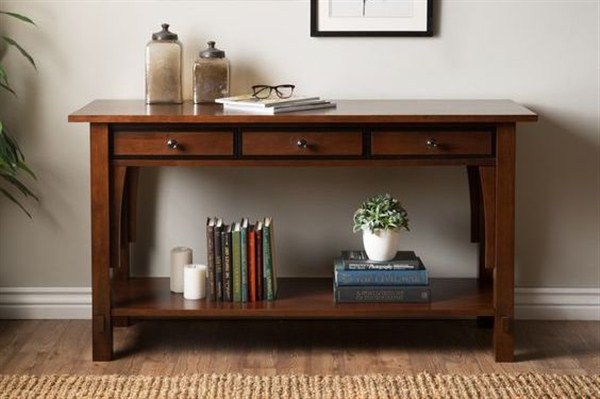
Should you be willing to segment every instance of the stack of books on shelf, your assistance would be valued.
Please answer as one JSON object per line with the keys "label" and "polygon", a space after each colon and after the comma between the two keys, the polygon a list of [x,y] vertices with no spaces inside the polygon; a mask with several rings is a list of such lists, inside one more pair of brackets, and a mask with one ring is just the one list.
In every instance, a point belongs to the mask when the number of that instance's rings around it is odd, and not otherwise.
{"label": "stack of books on shelf", "polygon": [[277,276],[274,258],[274,243],[273,220],[268,217],[251,225],[246,217],[235,223],[225,224],[221,218],[214,217],[207,220],[206,233],[207,243],[208,282],[207,299],[214,301],[245,302],[254,302],[264,300],[271,301],[277,298]]}
{"label": "stack of books on shelf", "polygon": [[294,96],[287,98],[270,97],[265,99],[254,98],[251,94],[237,96],[217,99],[216,98],[215,102],[223,104],[224,110],[231,113],[242,112],[250,112],[266,114],[273,114],[289,112],[304,111],[310,110],[336,107],[336,103],[318,97]]}
{"label": "stack of books on shelf", "polygon": [[428,272],[419,257],[412,251],[399,251],[393,260],[383,262],[373,261],[369,259],[364,251],[342,251],[342,256],[334,259],[334,301],[339,302],[386,302],[409,303],[428,303],[431,295]]}

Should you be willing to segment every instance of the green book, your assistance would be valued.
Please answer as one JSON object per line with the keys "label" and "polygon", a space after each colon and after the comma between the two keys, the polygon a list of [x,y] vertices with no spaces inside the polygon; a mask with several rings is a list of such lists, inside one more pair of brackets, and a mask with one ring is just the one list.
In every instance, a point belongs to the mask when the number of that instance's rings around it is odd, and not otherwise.
{"label": "green book", "polygon": [[232,230],[232,250],[231,252],[232,264],[233,300],[235,302],[241,302],[242,298],[241,293],[242,292],[241,287],[242,280],[241,271],[241,232],[240,223],[236,222]]}
{"label": "green book", "polygon": [[248,231],[248,218],[243,218],[240,224],[240,254],[241,284],[241,302],[248,302],[248,243],[247,239]]}
{"label": "green book", "polygon": [[274,256],[273,223],[271,218],[265,218],[263,225],[263,257],[264,279],[264,298],[269,301],[275,300],[277,296],[277,279],[274,260]]}
{"label": "green book", "polygon": [[232,238],[232,225],[226,225],[221,233],[221,239],[223,251],[223,273],[222,277],[223,293],[223,301],[227,301],[231,302],[233,300],[232,285],[232,260],[231,256]]}

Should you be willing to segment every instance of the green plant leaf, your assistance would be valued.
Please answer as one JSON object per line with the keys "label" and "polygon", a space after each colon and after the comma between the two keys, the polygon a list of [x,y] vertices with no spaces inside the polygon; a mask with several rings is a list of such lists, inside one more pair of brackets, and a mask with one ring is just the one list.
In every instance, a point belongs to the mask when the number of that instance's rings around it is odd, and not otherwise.
{"label": "green plant leaf", "polygon": [[16,188],[26,197],[31,197],[39,201],[39,198],[24,184],[19,180],[13,176],[9,174],[2,174],[2,178],[3,178]]}
{"label": "green plant leaf", "polygon": [[0,63],[0,82],[2,82],[8,85],[8,77],[6,71],[5,71],[3,66]]}
{"label": "green plant leaf", "polygon": [[35,26],[36,26],[35,22],[29,18],[20,14],[16,13],[8,12],[4,11],[0,11],[0,14],[3,14],[20,20],[24,22],[29,23]]}
{"label": "green plant leaf", "polygon": [[12,88],[5,84],[1,82],[0,83],[0,87],[1,87],[10,92],[14,95],[16,96],[16,93]]}
{"label": "green plant leaf", "polygon": [[37,70],[37,67],[33,58],[29,53],[14,40],[13,39],[6,36],[3,36],[4,41],[10,45],[11,45],[18,49],[21,54],[31,63],[33,67]]}
{"label": "green plant leaf", "polygon": [[4,189],[0,187],[0,192],[2,192],[7,198],[20,207],[23,212],[30,218],[32,218],[31,214],[27,211],[27,210],[11,193]]}
{"label": "green plant leaf", "polygon": [[21,170],[27,174],[32,178],[35,180],[37,180],[37,176],[36,175],[26,164],[26,163],[21,160],[18,160],[17,164],[17,168],[20,170]]}

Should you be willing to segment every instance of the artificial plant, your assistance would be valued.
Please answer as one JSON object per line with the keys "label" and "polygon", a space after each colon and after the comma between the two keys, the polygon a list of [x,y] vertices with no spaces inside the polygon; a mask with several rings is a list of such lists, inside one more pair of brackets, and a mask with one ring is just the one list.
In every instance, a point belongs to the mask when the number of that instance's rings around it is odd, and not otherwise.
{"label": "artificial plant", "polygon": [[[8,131],[0,116],[0,175],[2,179],[0,181],[0,192],[11,201],[18,205],[30,218],[31,215],[23,205],[20,200],[20,196],[25,197],[31,197],[38,201],[38,198],[22,180],[23,173],[35,179],[35,175],[25,162],[25,158],[16,140]],[[3,35],[2,40],[7,47],[13,47],[36,68],[36,64],[30,54],[13,39],[7,36]],[[7,91],[16,96],[15,90],[11,87],[6,70],[2,62],[0,60],[0,85],[1,89]],[[22,15],[10,12],[0,11],[0,16],[7,16],[29,24],[35,25],[32,20]]]}

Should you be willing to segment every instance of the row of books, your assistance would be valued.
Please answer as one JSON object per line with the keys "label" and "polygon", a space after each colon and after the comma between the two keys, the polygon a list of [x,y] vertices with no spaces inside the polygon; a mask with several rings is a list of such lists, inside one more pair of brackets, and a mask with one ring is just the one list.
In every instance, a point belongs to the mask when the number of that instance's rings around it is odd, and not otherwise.
{"label": "row of books", "polygon": [[221,218],[208,218],[206,228],[207,246],[208,284],[207,299],[213,301],[252,302],[264,300],[271,301],[277,299],[277,284],[276,269],[274,259],[274,243],[273,220],[267,217],[251,225],[246,217],[235,223],[225,224]]}
{"label": "row of books", "polygon": [[399,251],[391,261],[379,262],[370,260],[364,251],[342,251],[341,256],[334,259],[334,301],[339,302],[409,302],[424,303],[429,302],[431,294],[428,272],[420,258],[412,251]]}
{"label": "row of books", "polygon": [[237,96],[217,99],[214,101],[223,105],[225,111],[240,112],[249,112],[265,114],[272,114],[328,108],[332,108],[337,107],[335,103],[328,100],[321,99],[320,97],[294,96],[287,98],[270,97],[265,99],[256,98],[249,94]]}

